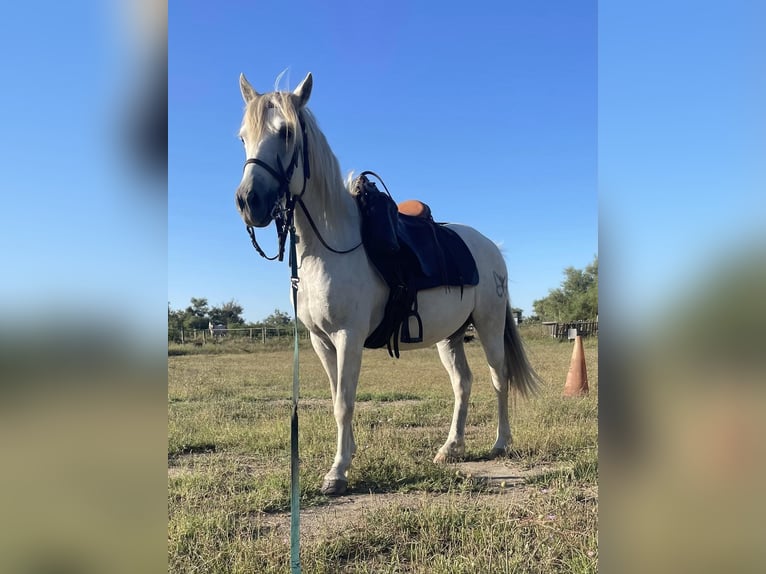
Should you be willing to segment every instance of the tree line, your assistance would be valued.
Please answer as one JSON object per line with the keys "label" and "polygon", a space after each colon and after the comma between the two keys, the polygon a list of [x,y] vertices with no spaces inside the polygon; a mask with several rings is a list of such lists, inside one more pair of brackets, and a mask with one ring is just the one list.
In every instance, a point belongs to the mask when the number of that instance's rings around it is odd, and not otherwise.
{"label": "tree line", "polygon": [[201,330],[208,329],[209,323],[224,325],[228,329],[255,327],[276,327],[287,326],[292,323],[292,316],[277,309],[267,317],[258,323],[247,323],[242,316],[244,308],[234,300],[229,301],[218,306],[210,306],[207,298],[201,297],[191,297],[190,305],[183,309],[172,309],[168,303],[168,328],[172,330]]}
{"label": "tree line", "polygon": [[[564,269],[564,279],[559,287],[551,290],[547,296],[533,302],[534,315],[524,320],[529,321],[549,321],[566,322],[595,320],[598,315],[598,256],[594,256],[594,261],[583,269],[568,267]],[[210,306],[207,298],[191,297],[190,305],[183,309],[172,309],[168,303],[168,329],[198,330],[207,329],[210,323],[224,325],[227,329],[254,327],[282,327],[292,324],[292,315],[277,309],[262,321],[255,323],[246,323],[242,317],[243,307],[234,300],[229,301],[218,306]]]}
{"label": "tree line", "polygon": [[596,320],[598,316],[598,256],[594,256],[594,261],[582,270],[571,267],[564,268],[564,279],[559,288],[551,289],[547,296],[532,303],[536,315],[532,318],[542,321],[571,322],[583,320],[588,321]]}

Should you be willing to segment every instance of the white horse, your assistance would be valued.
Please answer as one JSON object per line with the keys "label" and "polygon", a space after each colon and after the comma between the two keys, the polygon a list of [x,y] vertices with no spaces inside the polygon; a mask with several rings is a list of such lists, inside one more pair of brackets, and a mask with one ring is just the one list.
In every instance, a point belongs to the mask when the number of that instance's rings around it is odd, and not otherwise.
{"label": "white horse", "polygon": [[[360,242],[360,215],[354,198],[344,183],[337,160],[307,106],[314,82],[310,73],[293,92],[257,93],[244,76],[240,75],[240,89],[246,105],[240,132],[247,160],[235,200],[247,227],[264,227],[285,212],[285,206],[300,197],[294,212],[299,270],[297,315],[310,332],[311,342],[329,378],[337,430],[337,447],[334,462],[324,479],[322,493],[333,495],[343,494],[347,488],[347,474],[356,446],[351,425],[365,339],[381,323],[389,289],[371,263]],[[435,463],[459,459],[464,455],[466,418],[472,379],[463,346],[463,334],[469,322],[474,325],[486,355],[498,405],[497,436],[489,456],[505,455],[512,444],[507,402],[510,387],[525,395],[536,390],[540,380],[528,362],[510,309],[505,261],[496,244],[469,226],[450,224],[468,246],[478,266],[479,284],[461,289],[435,288],[418,292],[418,308],[423,324],[423,343],[399,343],[402,350],[435,346],[451,380],[455,399],[452,423],[445,444],[436,452]]]}

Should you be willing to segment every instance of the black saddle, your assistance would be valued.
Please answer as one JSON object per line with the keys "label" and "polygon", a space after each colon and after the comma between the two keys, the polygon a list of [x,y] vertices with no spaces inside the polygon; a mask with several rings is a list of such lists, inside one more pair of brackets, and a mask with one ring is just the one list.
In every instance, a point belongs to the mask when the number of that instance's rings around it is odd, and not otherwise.
{"label": "black saddle", "polygon": [[[363,172],[354,182],[353,188],[362,218],[362,240],[369,258],[389,287],[389,296],[382,321],[364,343],[367,348],[388,347],[389,355],[399,357],[399,342],[414,343],[423,341],[423,327],[417,308],[417,291],[443,286],[462,288],[466,285],[478,285],[479,279],[475,261],[470,251],[458,234],[443,223],[435,222],[427,205],[414,200],[404,202],[398,206],[388,192],[383,193],[365,176],[373,172]],[[417,334],[410,334],[409,321],[413,317],[419,326]]]}

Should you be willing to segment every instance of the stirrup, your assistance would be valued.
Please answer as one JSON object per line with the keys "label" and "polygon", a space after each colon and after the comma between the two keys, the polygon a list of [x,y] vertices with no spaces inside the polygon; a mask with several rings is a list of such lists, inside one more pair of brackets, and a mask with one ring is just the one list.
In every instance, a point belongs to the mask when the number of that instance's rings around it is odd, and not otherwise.
{"label": "stirrup", "polygon": [[[423,340],[423,324],[418,312],[417,297],[413,301],[413,307],[405,316],[402,324],[400,340],[404,343],[421,343]],[[409,321],[412,316],[416,318],[418,329],[417,336],[413,337],[410,332],[409,325]]]}

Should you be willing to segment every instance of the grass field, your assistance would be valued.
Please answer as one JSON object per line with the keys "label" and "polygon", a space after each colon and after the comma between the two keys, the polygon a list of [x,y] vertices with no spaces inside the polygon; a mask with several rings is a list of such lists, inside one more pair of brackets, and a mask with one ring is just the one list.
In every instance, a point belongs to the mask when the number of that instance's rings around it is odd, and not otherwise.
{"label": "grass field", "polygon": [[[466,432],[466,462],[439,466],[430,461],[447,436],[452,412],[452,390],[434,349],[408,352],[395,361],[384,350],[366,351],[359,387],[354,426],[358,450],[349,473],[350,496],[330,499],[319,493],[322,478],[333,462],[336,436],[328,381],[310,346],[302,347],[300,421],[301,490],[301,562],[305,573],[374,572],[470,573],[489,572],[597,572],[598,449],[597,444],[598,340],[584,341],[591,394],[581,399],[560,398],[571,358],[571,344],[531,336],[524,339],[530,359],[546,384],[537,398],[517,401],[511,418],[515,451],[509,459],[484,460],[495,439],[496,402],[479,342],[468,343],[467,354],[475,376]],[[168,441],[169,567],[170,572],[234,573],[289,572],[289,433],[292,348],[288,344],[265,348],[257,343],[244,342],[197,348],[173,347],[168,358],[169,437]]]}

